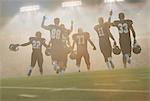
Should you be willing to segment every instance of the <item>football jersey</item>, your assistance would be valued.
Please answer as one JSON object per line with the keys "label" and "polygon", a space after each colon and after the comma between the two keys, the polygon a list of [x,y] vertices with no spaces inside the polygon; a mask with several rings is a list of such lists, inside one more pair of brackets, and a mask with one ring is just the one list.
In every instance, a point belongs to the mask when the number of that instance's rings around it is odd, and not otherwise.
{"label": "football jersey", "polygon": [[61,45],[59,44],[62,43],[62,30],[60,26],[54,25],[49,25],[50,35],[51,42],[53,46],[57,45]]}
{"label": "football jersey", "polygon": [[119,32],[120,38],[126,37],[130,38],[130,29],[133,23],[132,20],[117,20],[115,21],[114,21],[112,25],[117,27]]}
{"label": "football jersey", "polygon": [[109,32],[110,34],[109,27],[109,23],[104,23],[104,24],[100,26],[101,25],[96,25],[94,28],[96,31],[98,35],[100,41],[103,40],[108,40],[109,38]]}
{"label": "football jersey", "polygon": [[35,50],[41,51],[42,50],[42,46],[45,42],[46,40],[44,38],[30,37],[29,40],[32,45],[33,52]]}
{"label": "football jersey", "polygon": [[87,42],[90,37],[89,33],[88,32],[84,32],[81,34],[78,33],[73,35],[72,37],[75,42],[76,42],[77,46],[77,51],[82,50],[87,50]]}

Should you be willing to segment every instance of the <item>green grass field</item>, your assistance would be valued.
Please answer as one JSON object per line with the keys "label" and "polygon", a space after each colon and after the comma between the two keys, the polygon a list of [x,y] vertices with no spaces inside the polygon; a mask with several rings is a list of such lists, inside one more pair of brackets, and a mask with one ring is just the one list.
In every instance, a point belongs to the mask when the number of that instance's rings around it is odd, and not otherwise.
{"label": "green grass field", "polygon": [[132,68],[130,69],[121,69],[110,71],[105,70],[101,71],[87,72],[75,73],[71,73],[63,75],[57,75],[41,76],[23,77],[11,78],[7,78],[1,79],[1,88],[0,86],[1,94],[1,99],[0,101],[150,101],[150,87],[149,89],[150,72],[148,68]]}

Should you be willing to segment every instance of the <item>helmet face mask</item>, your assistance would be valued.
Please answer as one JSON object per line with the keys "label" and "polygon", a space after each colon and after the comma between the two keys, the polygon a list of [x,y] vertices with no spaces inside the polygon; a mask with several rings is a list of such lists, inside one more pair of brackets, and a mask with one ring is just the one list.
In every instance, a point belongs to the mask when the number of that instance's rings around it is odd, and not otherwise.
{"label": "helmet face mask", "polygon": [[133,45],[133,53],[138,54],[142,53],[141,52],[141,46],[139,45]]}
{"label": "helmet face mask", "polygon": [[16,52],[17,50],[18,52],[19,48],[17,44],[10,44],[9,46],[9,50],[12,51]]}
{"label": "helmet face mask", "polygon": [[46,47],[45,54],[47,56],[51,56],[51,52],[52,54],[51,50],[52,51],[50,47],[48,47],[47,49]]}
{"label": "helmet face mask", "polygon": [[72,51],[69,57],[70,57],[71,60],[75,60],[77,57],[77,51]]}
{"label": "helmet face mask", "polygon": [[121,48],[120,50],[119,46],[114,46],[113,51],[113,52],[115,55],[119,55],[121,52]]}

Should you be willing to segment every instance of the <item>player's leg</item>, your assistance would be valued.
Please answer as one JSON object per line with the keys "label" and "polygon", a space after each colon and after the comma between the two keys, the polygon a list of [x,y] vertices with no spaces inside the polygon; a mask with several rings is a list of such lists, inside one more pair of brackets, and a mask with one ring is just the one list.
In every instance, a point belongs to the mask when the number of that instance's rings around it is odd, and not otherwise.
{"label": "player's leg", "polygon": [[65,71],[64,65],[64,61],[59,61],[59,68],[60,66],[59,72],[62,76],[63,75]]}
{"label": "player's leg", "polygon": [[77,52],[76,65],[76,66],[78,70],[79,73],[80,71],[80,67],[82,55],[81,53]]}
{"label": "player's leg", "polygon": [[64,69],[68,68],[67,67],[68,55],[69,54],[65,54],[64,63]]}
{"label": "player's leg", "polygon": [[87,66],[87,69],[90,70],[90,57],[88,52],[85,52],[83,57],[84,57],[85,62]]}
{"label": "player's leg", "polygon": [[111,68],[114,69],[115,68],[114,64],[112,60],[112,57],[108,57],[108,61],[111,65]]}
{"label": "player's leg", "polygon": [[36,53],[34,52],[32,52],[31,59],[31,66],[28,71],[28,74],[26,75],[31,76],[32,70],[34,67],[36,63],[37,57],[36,58]]}
{"label": "player's leg", "polygon": [[39,70],[41,74],[42,76],[43,74],[43,66],[42,68],[43,62],[43,57],[42,53],[39,53],[38,56],[38,62]]}
{"label": "player's leg", "polygon": [[104,58],[106,65],[108,69],[111,69],[111,65],[109,61],[108,62],[108,57],[104,56]]}
{"label": "player's leg", "polygon": [[126,47],[126,55],[125,55],[128,63],[131,64],[131,39],[128,39]]}
{"label": "player's leg", "polygon": [[124,68],[128,67],[127,66],[127,61],[124,53],[123,55],[123,60]]}
{"label": "player's leg", "polygon": [[124,68],[128,67],[127,66],[127,57],[125,56],[126,52],[126,48],[127,50],[126,45],[126,40],[125,40],[122,38],[120,38],[119,42],[122,53],[123,57],[122,56]]}
{"label": "player's leg", "polygon": [[54,48],[52,48],[52,55],[51,53],[52,65],[53,69],[57,72],[55,73],[59,73],[58,61],[57,60],[56,54],[57,54]]}

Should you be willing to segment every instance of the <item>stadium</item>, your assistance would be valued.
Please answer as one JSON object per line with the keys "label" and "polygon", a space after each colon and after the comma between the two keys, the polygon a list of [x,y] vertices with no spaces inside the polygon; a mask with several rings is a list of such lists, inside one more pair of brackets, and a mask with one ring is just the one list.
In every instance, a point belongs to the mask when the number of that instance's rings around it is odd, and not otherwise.
{"label": "stadium", "polygon": [[[1,53],[0,58],[0,101],[149,101],[150,99],[150,54],[149,45],[150,31],[149,27],[150,17],[149,8],[150,10],[150,4],[149,0],[0,0],[0,50]],[[131,45],[132,47],[135,41],[141,48],[139,53],[135,53],[133,46],[131,49],[131,53],[129,57],[132,61],[128,61],[127,67],[124,66],[123,57],[124,55],[122,51],[118,56],[112,52],[111,60],[115,66],[114,68],[110,69],[108,63],[110,59],[105,59],[105,55],[102,50],[101,42],[99,32],[96,30],[95,25],[99,24],[99,18],[102,17],[105,23],[107,20],[110,24],[108,30],[113,37],[109,37],[112,48],[113,48],[114,41],[121,49],[120,42],[120,28],[112,26],[113,22],[118,21],[120,12],[123,12],[126,20],[130,19],[134,23],[130,31],[128,28],[131,39]],[[66,68],[63,72],[61,71],[57,72],[53,67],[53,63],[52,52],[50,56],[46,56],[45,50],[49,47],[51,38],[51,30],[44,30],[55,22],[55,18],[59,18],[61,24],[70,30],[69,40],[71,44],[76,43],[77,46],[74,47],[68,55]],[[83,31],[89,34],[84,37],[88,38],[86,43],[88,44],[86,47],[88,51],[89,65],[87,62],[88,60],[81,60],[78,66],[77,58],[73,59],[69,57],[74,49],[78,49],[78,44],[76,40],[76,35]],[[42,76],[40,75],[41,71],[40,65],[36,62],[35,68],[32,64],[32,50],[34,52],[32,40],[34,40],[34,36],[39,34],[41,31],[42,39],[40,49],[43,62],[42,67]],[[60,52],[57,58],[61,58],[60,54],[63,54],[63,50],[60,45],[58,49]],[[31,74],[29,74],[30,61],[31,63],[31,67],[34,67]],[[32,45],[25,47],[21,46],[25,46],[28,41]],[[134,30],[136,35],[136,41],[134,39]],[[78,71],[78,67],[80,67],[80,72]],[[111,18],[110,23],[109,21],[108,18]],[[127,24],[132,22],[130,20]],[[83,41],[79,39],[80,43]],[[125,56],[127,60],[128,60],[126,54]],[[126,28],[126,26],[121,28]],[[104,48],[108,46],[104,46]],[[89,66],[90,63],[90,70]]]}

